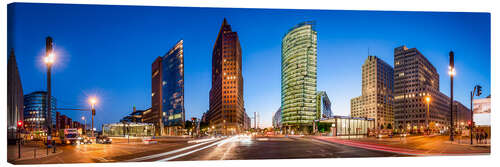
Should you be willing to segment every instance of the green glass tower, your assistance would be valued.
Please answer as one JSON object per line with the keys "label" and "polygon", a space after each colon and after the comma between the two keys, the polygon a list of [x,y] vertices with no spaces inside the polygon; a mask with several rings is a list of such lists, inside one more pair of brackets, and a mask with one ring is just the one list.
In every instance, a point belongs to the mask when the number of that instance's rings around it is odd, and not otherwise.
{"label": "green glass tower", "polygon": [[290,29],[282,39],[281,76],[281,97],[282,119],[283,128],[287,128],[287,132],[294,131],[305,131],[307,127],[312,126],[313,121],[316,117],[317,107],[316,97],[317,83],[317,33],[314,28],[314,22],[309,21],[301,23]]}

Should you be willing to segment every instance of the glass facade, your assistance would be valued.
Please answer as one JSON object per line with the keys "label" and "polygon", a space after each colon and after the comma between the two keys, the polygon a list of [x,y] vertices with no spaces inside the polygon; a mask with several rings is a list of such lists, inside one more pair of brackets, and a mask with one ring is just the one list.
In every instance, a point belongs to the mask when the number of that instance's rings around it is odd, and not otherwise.
{"label": "glass facade", "polygon": [[[183,44],[183,40],[180,40],[167,54],[162,57],[162,96],[162,117],[163,125],[167,127],[171,127],[175,126],[183,128],[184,124],[185,117],[184,98],[184,79]],[[170,132],[173,130],[167,130],[167,134],[173,135],[177,132]]]}
{"label": "glass facade", "polygon": [[[45,120],[47,116],[47,93],[44,91],[38,91],[25,95],[24,96],[24,119],[25,129],[31,132],[36,133],[41,133],[47,130],[47,128]],[[53,96],[51,99],[51,108],[52,115],[51,113],[52,124],[55,125],[56,121],[56,100]]]}
{"label": "glass facade", "polygon": [[120,137],[125,136],[127,135],[136,137],[147,136],[153,136],[154,131],[153,124],[149,123],[120,123],[115,123],[113,124],[103,124],[102,131],[103,129],[103,134],[104,136],[115,137]]}
{"label": "glass facade", "polygon": [[317,116],[316,90],[317,88],[317,32],[313,29],[314,22],[303,22],[290,29],[286,35],[282,38],[281,77],[281,97],[282,119],[283,126],[290,126],[299,125],[312,126],[313,121]]}
{"label": "glass facade", "polygon": [[319,124],[328,125],[325,127],[331,127],[329,128],[325,128],[324,130],[335,136],[339,136],[360,135],[366,135],[369,133],[374,131],[375,125],[375,120],[370,118],[360,118],[344,116],[333,116],[329,118],[320,119]]}
{"label": "glass facade", "polygon": [[331,103],[331,102],[327,95],[325,91],[319,91],[317,94],[317,119],[322,118],[328,118],[332,116]]}

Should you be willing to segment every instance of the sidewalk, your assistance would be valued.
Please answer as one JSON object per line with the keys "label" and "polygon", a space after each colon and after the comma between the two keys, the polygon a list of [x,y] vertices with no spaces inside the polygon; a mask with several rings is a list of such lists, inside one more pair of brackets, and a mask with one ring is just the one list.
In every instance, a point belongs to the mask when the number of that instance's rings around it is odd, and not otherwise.
{"label": "sidewalk", "polygon": [[381,138],[381,139],[372,137],[354,138],[349,139],[342,137],[311,136],[312,138],[328,142],[336,143],[350,146],[374,150],[398,153],[410,155],[428,156],[437,155],[481,155],[490,154],[490,146],[485,144],[479,144],[471,145],[465,143],[466,139],[462,139],[464,142],[460,141],[460,144],[456,141],[452,143],[449,141],[449,136],[413,136],[405,137]]}
{"label": "sidewalk", "polygon": [[49,148],[48,155],[47,154],[47,149],[45,146],[37,145],[22,145],[21,148],[21,157],[19,160],[18,155],[18,145],[8,145],[7,150],[7,161],[9,162],[13,162],[21,160],[36,159],[42,158],[59,154],[63,152],[62,149],[58,149],[56,146],[56,151],[57,152],[53,153],[53,148]]}

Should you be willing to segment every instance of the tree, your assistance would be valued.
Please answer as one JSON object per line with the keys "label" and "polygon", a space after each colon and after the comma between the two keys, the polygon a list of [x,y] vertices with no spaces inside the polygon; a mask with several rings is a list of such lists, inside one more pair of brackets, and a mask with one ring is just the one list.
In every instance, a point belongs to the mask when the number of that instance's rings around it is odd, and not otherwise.
{"label": "tree", "polygon": [[387,129],[392,129],[392,125],[390,123],[387,125]]}

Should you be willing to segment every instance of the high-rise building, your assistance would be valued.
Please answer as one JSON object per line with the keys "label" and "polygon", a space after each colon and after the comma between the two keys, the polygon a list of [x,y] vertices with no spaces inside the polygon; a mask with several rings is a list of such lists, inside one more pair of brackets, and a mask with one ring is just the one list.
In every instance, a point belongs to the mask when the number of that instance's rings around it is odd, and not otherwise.
{"label": "high-rise building", "polygon": [[14,52],[13,48],[8,59],[7,80],[7,127],[8,139],[9,143],[14,144],[16,137],[16,133],[18,129],[17,126],[17,122],[23,120],[24,103],[23,96],[23,91],[20,77]]}
{"label": "high-rise building", "polygon": [[156,58],[152,65],[152,103],[151,112],[144,112],[143,122],[153,123],[155,128],[156,135],[181,135],[184,127],[185,121],[184,94],[184,79],[183,44],[183,40],[179,40],[164,56]]}
{"label": "high-rise building", "polygon": [[[423,54],[422,54],[415,48],[410,49],[405,46],[394,48],[394,111],[396,128],[409,131],[419,131],[421,132],[428,128],[432,130],[436,129],[443,130],[448,130],[450,123],[449,118],[450,120],[450,98],[439,91],[439,75],[434,67]],[[430,102],[425,101],[426,97],[430,97]],[[429,104],[429,112],[427,109],[427,104]]]}
{"label": "high-rise building", "polygon": [[273,128],[277,129],[281,129],[282,125],[282,120],[281,122],[282,118],[281,113],[281,108],[280,108],[273,114],[272,121]]}
{"label": "high-rise building", "polygon": [[242,60],[242,55],[241,48],[237,32],[233,32],[225,17],[224,19],[213,48],[212,59],[212,86],[210,91],[209,104],[209,110],[207,114],[209,125],[215,127],[215,133],[224,134],[231,134],[238,133],[244,130],[245,116],[245,112],[243,94]]}
{"label": "high-rise building", "polygon": [[325,118],[329,118],[333,116],[331,106],[332,104],[326,93],[326,91],[318,91],[317,94],[317,100],[316,98],[317,104],[317,118],[315,119]]}
{"label": "high-rise building", "polygon": [[317,81],[317,33],[314,27],[314,22],[307,21],[299,24],[289,30],[282,39],[281,60],[281,97],[282,123],[283,127],[288,128],[287,132],[294,131],[307,131],[308,127],[312,126],[313,122],[317,115],[316,99]]}
{"label": "high-rise building", "polygon": [[368,56],[363,65],[362,66],[362,95],[358,97],[351,99],[351,117],[358,117],[373,118],[375,121],[376,128],[384,127],[385,128],[394,126],[394,115],[393,111],[394,99],[393,93],[394,89],[394,71],[392,67],[376,56]]}
{"label": "high-rise building", "polygon": [[[46,133],[47,129],[47,124],[45,119],[48,117],[47,110],[47,91],[37,91],[31,93],[24,96],[24,119],[25,129],[30,132],[41,135]],[[52,124],[56,123],[56,99],[53,97],[51,97],[51,108]]]}

